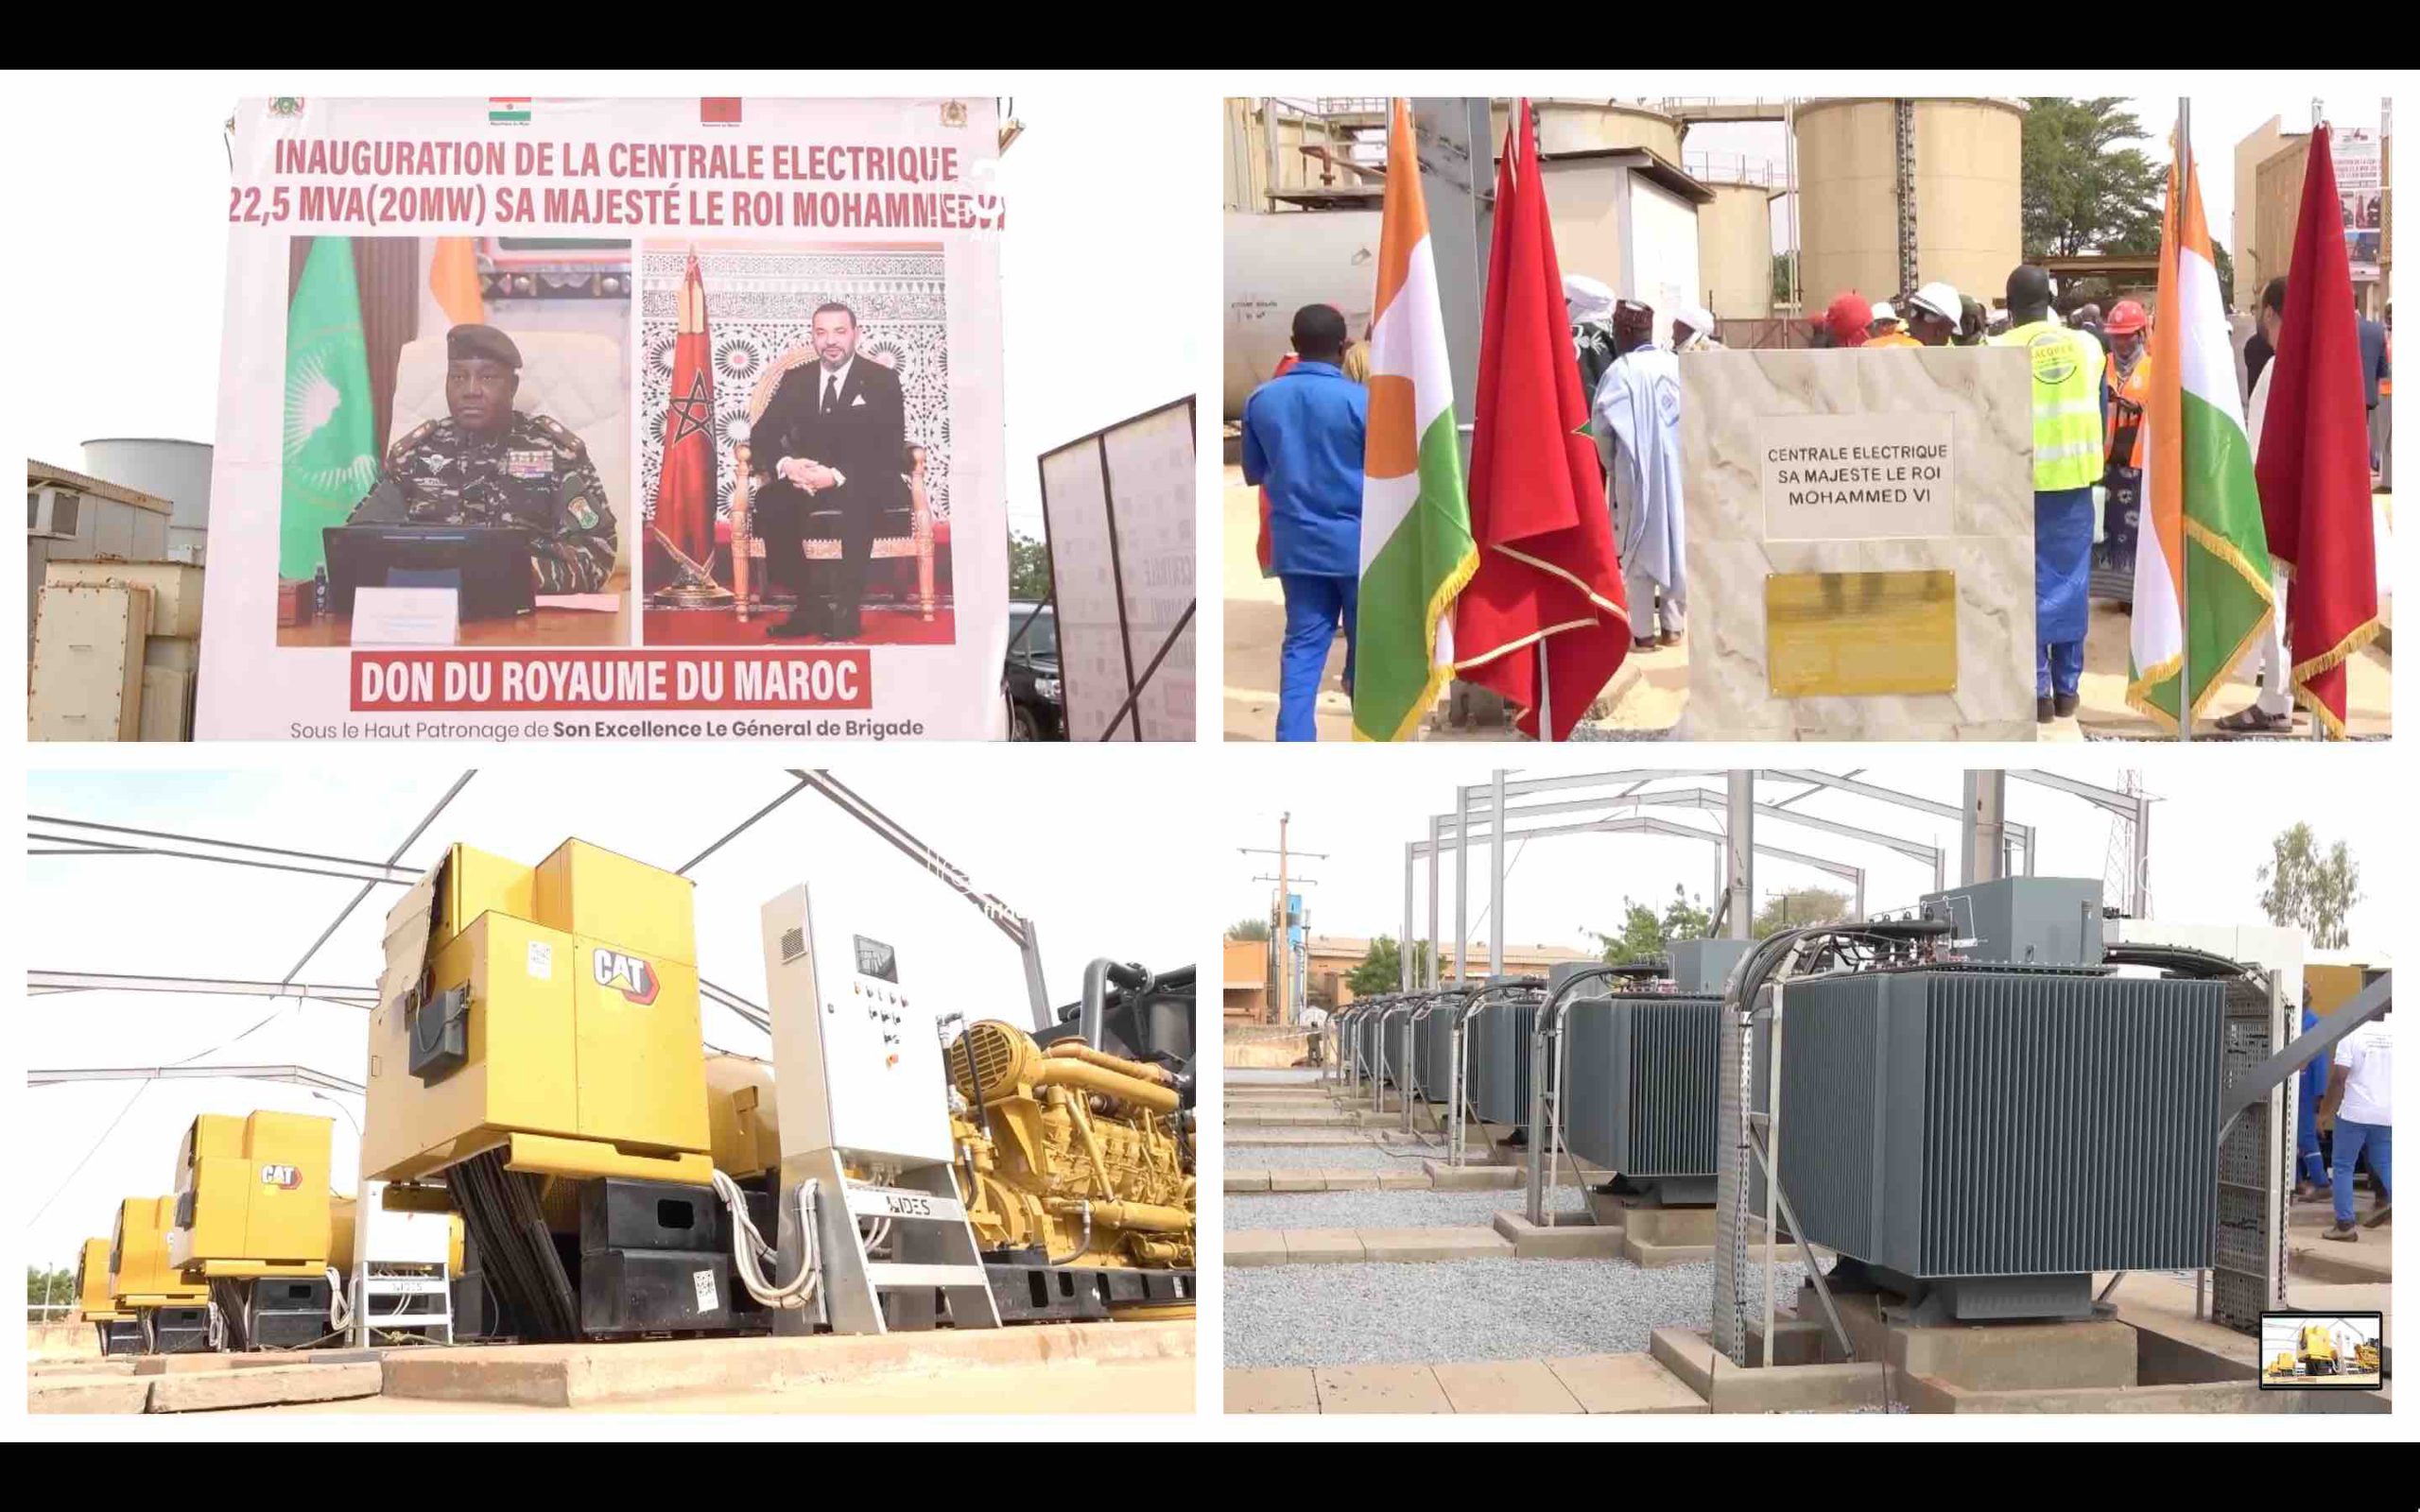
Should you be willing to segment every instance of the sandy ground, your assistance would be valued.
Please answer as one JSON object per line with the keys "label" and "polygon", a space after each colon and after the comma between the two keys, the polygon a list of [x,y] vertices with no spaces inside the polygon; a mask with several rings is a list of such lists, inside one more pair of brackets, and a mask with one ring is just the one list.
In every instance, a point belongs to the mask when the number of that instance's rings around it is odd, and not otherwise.
{"label": "sandy ground", "polygon": [[[590,1414],[766,1414],[791,1415],[877,1414],[1020,1414],[1045,1410],[1057,1414],[1192,1414],[1195,1401],[1195,1361],[1184,1360],[1055,1364],[962,1370],[925,1376],[904,1375],[862,1383],[820,1384],[778,1391],[683,1396],[637,1402],[609,1402],[571,1410]],[[561,1409],[376,1396],[352,1400],[248,1410],[253,1413],[385,1415],[544,1414]]]}
{"label": "sandy ground", "polygon": [[[1282,593],[1276,580],[1261,576],[1254,552],[1257,525],[1257,491],[1242,484],[1240,467],[1229,466],[1223,490],[1224,730],[1227,740],[1273,740],[1283,627]],[[2111,605],[2095,604],[2089,626],[2078,715],[2040,728],[2041,739],[2053,742],[2102,738],[2166,738],[2156,726],[2124,703],[2130,618]],[[1630,657],[1606,692],[1601,716],[1590,721],[1605,737],[1671,731],[1687,706],[1687,642],[1682,645]],[[2356,736],[2385,735],[2392,728],[2391,656],[2374,645],[2350,663],[2349,727]],[[1316,718],[1321,741],[1350,741],[1350,704],[1340,686],[1344,646],[1340,635],[1329,655]],[[2248,657],[2205,711],[2204,723],[2250,704],[2256,693]],[[1423,739],[1495,739],[1499,730],[1428,730]],[[2296,733],[2308,736],[2308,717],[2297,715]]]}

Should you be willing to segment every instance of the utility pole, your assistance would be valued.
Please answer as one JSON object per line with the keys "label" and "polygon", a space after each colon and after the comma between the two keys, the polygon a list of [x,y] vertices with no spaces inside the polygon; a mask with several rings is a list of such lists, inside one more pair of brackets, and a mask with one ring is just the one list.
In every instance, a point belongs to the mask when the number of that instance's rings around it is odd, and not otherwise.
{"label": "utility pole", "polygon": [[[1274,880],[1278,886],[1278,900],[1271,940],[1279,969],[1275,1022],[1283,1024],[1293,1023],[1298,1016],[1294,996],[1291,930],[1293,926],[1292,886],[1312,885],[1313,879],[1293,877],[1290,870],[1291,853],[1289,840],[1290,812],[1281,813],[1279,826],[1279,845],[1273,851],[1266,848],[1238,848],[1239,853],[1273,854],[1279,859],[1276,878],[1257,877],[1253,880]],[[1324,853],[1305,853],[1317,859],[1327,859]]]}

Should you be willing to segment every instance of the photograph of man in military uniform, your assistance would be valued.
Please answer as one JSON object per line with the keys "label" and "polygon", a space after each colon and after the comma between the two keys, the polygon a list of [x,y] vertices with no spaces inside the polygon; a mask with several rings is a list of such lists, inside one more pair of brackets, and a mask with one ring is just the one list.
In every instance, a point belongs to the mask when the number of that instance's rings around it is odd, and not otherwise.
{"label": "photograph of man in military uniform", "polygon": [[290,280],[279,577],[278,644],[341,646],[352,639],[341,583],[332,583],[325,541],[332,526],[512,528],[527,533],[531,612],[497,615],[465,603],[458,632],[462,644],[628,645],[631,544],[629,516],[631,242],[499,238],[296,237]]}
{"label": "photograph of man in military uniform", "polygon": [[937,244],[829,248],[689,241],[641,246],[639,493],[646,644],[949,644],[956,641],[951,554],[949,371],[945,252]]}

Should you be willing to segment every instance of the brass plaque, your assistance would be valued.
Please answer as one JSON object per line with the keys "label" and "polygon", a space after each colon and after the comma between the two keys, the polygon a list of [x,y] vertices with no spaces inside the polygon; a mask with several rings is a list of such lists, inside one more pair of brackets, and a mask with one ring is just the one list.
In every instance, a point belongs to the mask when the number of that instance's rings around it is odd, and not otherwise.
{"label": "brass plaque", "polygon": [[1948,570],[1880,572],[1772,574],[1766,579],[1767,654],[1770,692],[1780,697],[1951,693],[1957,686],[1956,574]]}

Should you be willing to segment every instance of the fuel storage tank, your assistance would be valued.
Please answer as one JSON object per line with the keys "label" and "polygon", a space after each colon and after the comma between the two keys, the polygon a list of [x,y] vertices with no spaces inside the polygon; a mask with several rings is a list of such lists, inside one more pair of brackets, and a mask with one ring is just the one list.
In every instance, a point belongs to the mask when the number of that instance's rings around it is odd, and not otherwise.
{"label": "fuel storage tank", "polygon": [[1945,280],[1987,303],[2003,290],[2008,273],[2021,261],[2022,101],[1997,98],[1824,98],[1800,101],[1794,110],[1802,282],[1806,308],[1818,311],[1839,293],[1854,290],[1872,300],[1891,297],[1905,287],[1900,260],[1903,178],[1913,220],[1916,283]]}

